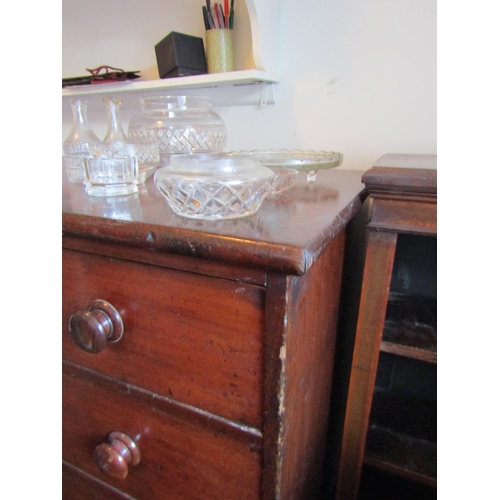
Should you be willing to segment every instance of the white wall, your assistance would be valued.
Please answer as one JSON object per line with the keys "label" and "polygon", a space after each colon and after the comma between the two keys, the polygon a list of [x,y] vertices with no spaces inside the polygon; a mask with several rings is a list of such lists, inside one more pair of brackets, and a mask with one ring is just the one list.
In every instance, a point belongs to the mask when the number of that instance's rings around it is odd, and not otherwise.
{"label": "white wall", "polygon": [[[228,150],[276,148],[336,150],[344,153],[344,168],[366,170],[384,153],[437,153],[437,95],[436,47],[437,23],[436,0],[317,0],[313,3],[296,0],[281,0],[278,76],[281,82],[277,85],[276,104],[261,108],[256,106],[223,106],[216,108],[228,127]],[[91,118],[95,131],[102,137],[105,132],[105,116],[94,114]],[[63,137],[69,132],[70,114],[63,107]],[[123,117],[126,125],[132,114],[125,112]]]}

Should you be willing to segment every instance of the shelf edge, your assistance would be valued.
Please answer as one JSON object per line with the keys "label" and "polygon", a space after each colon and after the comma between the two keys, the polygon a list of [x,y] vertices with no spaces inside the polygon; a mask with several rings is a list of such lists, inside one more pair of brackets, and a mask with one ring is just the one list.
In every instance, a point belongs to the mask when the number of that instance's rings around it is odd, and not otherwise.
{"label": "shelf edge", "polygon": [[437,352],[405,345],[394,342],[386,341],[382,340],[381,343],[380,350],[384,352],[394,354],[427,362],[437,364]]}
{"label": "shelf edge", "polygon": [[271,75],[265,71],[251,69],[253,70],[246,70],[223,73],[190,76],[167,79],[149,80],[136,80],[123,82],[66,87],[62,89],[62,97],[74,97],[84,95],[138,92],[143,92],[166,89],[178,90],[194,88],[215,87],[221,87],[247,85],[262,83],[278,83],[279,81],[275,76]]}
{"label": "shelf edge", "polygon": [[401,477],[404,477],[433,488],[437,487],[437,478],[435,477],[416,472],[401,466],[366,453],[362,462],[365,464]]}

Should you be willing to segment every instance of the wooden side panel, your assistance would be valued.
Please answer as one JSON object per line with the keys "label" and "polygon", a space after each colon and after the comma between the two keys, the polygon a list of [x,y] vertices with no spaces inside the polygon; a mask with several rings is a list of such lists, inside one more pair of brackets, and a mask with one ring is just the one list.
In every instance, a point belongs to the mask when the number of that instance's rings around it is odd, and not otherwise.
{"label": "wooden side panel", "polygon": [[397,234],[370,230],[368,236],[368,243],[356,335],[345,419],[336,495],[337,500],[355,500],[360,477],[365,445],[366,435],[378,363],[379,351],[382,335],[397,238]]}
{"label": "wooden side panel", "polygon": [[[152,500],[237,500],[257,500],[260,494],[261,468],[260,437],[248,435],[248,439],[238,439],[230,428],[227,433],[219,426],[208,426],[194,418],[181,418],[163,408],[156,407],[135,398],[123,388],[119,391],[116,380],[113,389],[99,385],[98,376],[91,380],[66,370],[63,375],[63,409],[62,413],[63,435],[62,459],[131,497]],[[109,478],[99,470],[93,459],[94,450],[112,431],[123,431],[137,441],[141,456],[140,464],[129,468],[128,476],[121,480]],[[111,497],[95,497],[107,500]]]}
{"label": "wooden side panel", "polygon": [[[267,376],[271,368],[276,384],[272,409],[276,414],[268,416],[264,430],[265,446],[269,444],[269,433],[274,432],[275,440],[273,453],[270,457],[266,451],[265,463],[270,464],[275,473],[273,486],[268,480],[264,484],[264,499],[293,500],[318,499],[322,485],[334,355],[345,238],[344,231],[334,239],[304,276],[288,278],[286,294],[275,297],[274,305],[278,311],[284,309],[281,346],[274,345],[274,364],[267,364]],[[269,281],[270,289],[274,284],[283,285],[277,277]],[[267,362],[272,358],[266,356]]]}
{"label": "wooden side panel", "polygon": [[270,274],[268,278],[268,289],[266,305],[265,371],[263,433],[263,444],[264,448],[262,492],[264,500],[275,500],[279,498],[276,492],[281,481],[282,461],[282,410],[284,367],[284,360],[282,356],[285,344],[285,335],[287,323],[287,297],[288,279],[286,275]]}
{"label": "wooden side panel", "polygon": [[296,287],[292,286],[287,310],[288,320],[285,367],[285,385],[283,438],[284,442],[282,483],[280,490],[280,499],[287,500],[317,499],[320,495],[324,463],[336,336],[336,331],[343,264],[343,257],[346,232],[342,232],[321,256],[308,275],[302,279],[291,280]]}

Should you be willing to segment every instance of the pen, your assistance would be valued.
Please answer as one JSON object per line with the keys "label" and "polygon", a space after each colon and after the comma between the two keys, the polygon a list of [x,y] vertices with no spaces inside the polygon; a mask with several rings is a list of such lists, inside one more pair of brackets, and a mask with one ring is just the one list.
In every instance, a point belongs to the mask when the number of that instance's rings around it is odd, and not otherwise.
{"label": "pen", "polygon": [[234,0],[231,0],[230,8],[230,12],[229,25],[230,29],[233,29],[234,25],[234,18],[235,14],[234,9]]}
{"label": "pen", "polygon": [[224,13],[222,10],[222,6],[221,4],[217,4],[217,10],[219,14],[219,23],[221,28],[224,28],[226,24],[224,21]]}
{"label": "pen", "polygon": [[206,0],[207,15],[209,22],[210,29],[215,29],[218,27],[216,21],[216,17],[215,19],[213,7],[211,3],[211,0]]}
{"label": "pen", "polygon": [[225,27],[228,28],[229,28],[229,14],[230,16],[229,9],[229,0],[224,0],[224,9],[225,23]]}
{"label": "pen", "polygon": [[221,27],[219,23],[219,19],[217,5],[215,2],[211,7],[212,11],[212,17],[214,21],[214,26],[216,29],[220,29]]}
{"label": "pen", "polygon": [[205,13],[207,21],[206,26],[208,23],[208,28],[206,28],[207,30],[214,29],[215,27],[214,22],[210,8],[210,0],[207,0],[207,7],[203,6],[203,11],[204,19],[205,21]]}
{"label": "pen", "polygon": [[206,31],[210,29],[210,25],[208,17],[208,14],[206,6],[203,6],[202,8],[203,14],[203,18]]}
{"label": "pen", "polygon": [[234,0],[224,0],[224,5],[216,2],[212,3],[211,0],[206,0],[206,6],[202,6],[203,19],[206,30],[215,29],[234,29],[234,18],[235,14],[234,9]]}

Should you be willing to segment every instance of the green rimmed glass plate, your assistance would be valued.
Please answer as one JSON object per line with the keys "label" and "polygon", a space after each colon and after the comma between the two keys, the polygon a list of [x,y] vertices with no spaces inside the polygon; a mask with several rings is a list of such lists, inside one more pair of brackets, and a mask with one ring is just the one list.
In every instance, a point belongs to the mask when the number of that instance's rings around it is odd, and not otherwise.
{"label": "green rimmed glass plate", "polygon": [[279,150],[258,150],[234,152],[231,154],[249,154],[258,156],[260,164],[272,169],[281,168],[289,168],[307,172],[307,178],[308,182],[312,182],[316,180],[317,171],[319,170],[335,168],[340,166],[343,161],[343,154],[337,152],[306,150],[290,150],[283,149]]}

